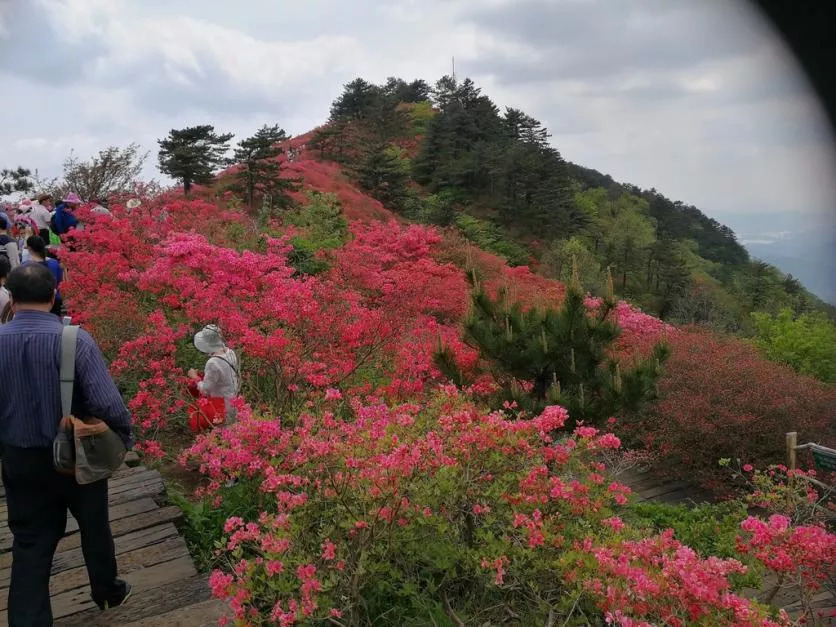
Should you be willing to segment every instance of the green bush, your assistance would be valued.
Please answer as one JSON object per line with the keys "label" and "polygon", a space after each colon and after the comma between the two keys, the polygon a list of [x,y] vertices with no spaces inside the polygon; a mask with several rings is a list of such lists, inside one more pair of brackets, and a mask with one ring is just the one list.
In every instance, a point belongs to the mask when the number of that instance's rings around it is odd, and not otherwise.
{"label": "green bush", "polygon": [[242,481],[222,491],[223,497],[219,504],[208,497],[197,501],[191,500],[181,493],[169,488],[169,500],[183,511],[183,517],[179,525],[182,534],[199,571],[208,572],[220,565],[217,553],[224,545],[224,526],[227,519],[233,516],[240,516],[246,519],[256,519],[266,504],[257,482]]}
{"label": "green bush", "polygon": [[411,193],[404,204],[404,215],[410,219],[426,224],[430,224],[445,227],[451,225],[456,218],[456,212],[453,203],[452,195],[447,192],[443,192],[421,197]]}
{"label": "green bush", "polygon": [[505,238],[498,227],[491,222],[479,219],[466,214],[458,214],[455,218],[455,224],[465,237],[481,248],[499,255],[505,258],[511,266],[527,265],[531,257],[531,253],[524,247]]}
{"label": "green bush", "polygon": [[422,135],[426,134],[428,124],[436,115],[431,103],[427,101],[412,103],[409,106],[408,113],[412,126],[412,132],[417,135]]}
{"label": "green bush", "polygon": [[714,556],[739,559],[740,555],[736,550],[736,539],[740,529],[739,525],[747,516],[746,506],[737,502],[729,502],[717,504],[703,504],[693,507],[656,502],[636,503],[630,506],[629,515],[625,515],[625,520],[631,519],[636,526],[648,528],[655,532],[673,529],[678,540],[694,549],[703,557]]}
{"label": "green bush", "polygon": [[308,204],[296,210],[285,213],[284,223],[297,227],[304,234],[290,239],[293,249],[289,255],[289,262],[299,273],[312,275],[324,271],[329,266],[325,260],[317,258],[317,251],[339,248],[347,241],[349,233],[347,221],[344,216],[339,202],[335,194],[312,191],[308,195]]}
{"label": "green bush", "polygon": [[799,373],[813,376],[827,383],[836,383],[836,326],[822,313],[805,314],[795,317],[790,309],[783,309],[776,317],[766,313],[753,313],[752,317],[757,330],[756,343],[769,359],[789,366]]}
{"label": "green bush", "polygon": [[314,249],[331,249],[340,247],[347,241],[349,233],[347,221],[344,216],[337,196],[332,193],[322,193],[313,191],[308,193],[308,204],[299,209],[286,213],[284,219],[286,224],[298,227],[305,233],[305,238]]}

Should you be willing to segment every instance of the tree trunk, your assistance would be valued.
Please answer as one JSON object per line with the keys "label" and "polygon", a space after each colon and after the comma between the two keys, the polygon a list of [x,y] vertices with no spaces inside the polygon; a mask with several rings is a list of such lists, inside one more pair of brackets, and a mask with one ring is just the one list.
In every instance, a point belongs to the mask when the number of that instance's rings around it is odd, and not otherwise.
{"label": "tree trunk", "polygon": [[184,195],[188,196],[191,190],[192,186],[192,182],[188,179],[183,179]]}
{"label": "tree trunk", "polygon": [[247,183],[247,199],[248,207],[252,209],[254,201],[254,197],[255,183],[252,174],[248,174]]}

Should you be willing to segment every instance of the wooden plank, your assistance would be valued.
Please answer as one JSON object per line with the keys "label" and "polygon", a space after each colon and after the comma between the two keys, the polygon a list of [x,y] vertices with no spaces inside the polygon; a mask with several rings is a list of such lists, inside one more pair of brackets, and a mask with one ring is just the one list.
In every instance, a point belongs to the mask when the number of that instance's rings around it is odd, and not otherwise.
{"label": "wooden plank", "polygon": [[[129,518],[120,520],[111,524],[111,531],[115,540],[122,536],[176,520],[182,516],[181,510],[173,505],[165,508],[160,508]],[[56,553],[81,547],[81,537],[79,533],[64,537],[60,542]]]}
{"label": "wooden plank", "polygon": [[[159,543],[168,538],[178,535],[177,530],[171,522],[123,535],[114,539],[116,554],[120,555],[129,551]],[[84,563],[81,547],[55,554],[51,571],[53,575],[68,569],[79,566]]]}
{"label": "wooden plank", "polygon": [[[126,466],[128,465],[123,465],[115,472],[111,478],[116,478],[124,474],[127,474],[131,469]],[[0,486],[4,485],[3,484],[2,481],[2,477],[0,477]]]}
{"label": "wooden plank", "polygon": [[[117,555],[139,548],[161,542],[169,537],[177,535],[177,530],[171,522],[153,527],[128,533],[115,538],[115,546]],[[72,546],[73,538],[78,536],[70,536],[64,538],[59,542],[58,549],[53,560],[52,573],[60,572],[69,568],[73,568],[84,564],[81,549],[77,546],[65,551],[66,546]],[[0,556],[0,568],[5,569],[11,566],[12,554],[8,552]]]}
{"label": "wooden plank", "polygon": [[109,484],[108,489],[109,494],[123,492],[131,489],[135,486],[141,484],[151,482],[155,480],[162,480],[161,475],[156,471],[144,469],[142,472],[131,475]]}
{"label": "wooden plank", "polygon": [[109,505],[111,506],[139,499],[148,497],[152,498],[157,497],[165,493],[165,486],[161,478],[153,482],[138,486],[132,491],[125,492],[109,496]]}
{"label": "wooden plank", "polygon": [[690,487],[686,487],[657,497],[653,500],[667,504],[691,506],[705,501]]}
{"label": "wooden plank", "polygon": [[689,484],[685,482],[672,482],[635,494],[640,501],[654,500],[663,495],[685,488],[689,487]]}
{"label": "wooden plank", "polygon": [[[196,576],[164,586],[160,586],[143,591],[136,591],[124,606],[101,613],[98,608],[84,611],[58,619],[54,623],[54,627],[113,627],[130,623],[167,613],[180,608],[209,600],[210,594],[206,577]],[[0,616],[0,624],[5,624],[6,618],[4,611]]]}
{"label": "wooden plank", "polygon": [[[112,505],[118,504],[144,497],[153,497],[161,494],[165,491],[165,487],[162,478],[157,471],[147,471],[133,476],[109,489],[109,504]],[[0,519],[6,520],[7,516],[7,506],[5,500],[0,505]]]}
{"label": "wooden plank", "polygon": [[[118,571],[120,576],[129,576],[125,578],[131,581],[130,574],[138,570],[183,557],[189,557],[188,548],[181,537],[172,537],[158,544],[134,550],[118,556]],[[62,572],[50,579],[50,595],[54,596],[78,588],[88,588],[89,582],[86,567],[82,566]],[[8,569],[3,571],[0,583],[0,610],[7,610],[7,602],[9,579],[10,573]]]}
{"label": "wooden plank", "polygon": [[[135,594],[154,588],[170,584],[193,577],[197,574],[191,559],[187,556],[141,569],[131,574],[130,581]],[[53,615],[56,619],[92,609],[99,611],[91,599],[89,589],[85,587],[59,594],[51,598]],[[114,621],[107,624],[113,625]],[[134,600],[132,596],[130,602]]]}
{"label": "wooden plank", "polygon": [[[125,502],[111,507],[109,511],[111,523],[126,518],[151,511],[160,508],[151,498],[143,498],[138,500]],[[6,525],[0,526],[0,552],[6,550],[10,550],[12,543],[12,534]],[[68,514],[67,528],[65,535],[69,535],[78,531],[78,524],[72,515]]]}
{"label": "wooden plank", "polygon": [[121,627],[215,627],[222,616],[228,614],[227,606],[221,600],[210,600],[183,607],[161,615],[132,622]]}
{"label": "wooden plank", "polygon": [[[118,549],[120,536],[139,532],[145,529],[151,528],[161,524],[170,522],[182,516],[182,512],[176,507],[159,508],[130,518],[120,520],[112,523],[111,528]],[[64,552],[78,549],[81,545],[81,535],[77,533],[65,537],[60,541],[56,551],[56,557]],[[8,585],[9,569],[6,565],[11,566],[11,553],[0,555],[0,586]]]}
{"label": "wooden plank", "polygon": [[[118,485],[129,481],[138,476],[146,474],[158,474],[158,472],[141,466],[131,467],[125,466],[114,473],[112,477],[108,480],[110,486]],[[2,505],[5,505],[5,488],[0,485],[0,496],[3,497],[2,501]]]}

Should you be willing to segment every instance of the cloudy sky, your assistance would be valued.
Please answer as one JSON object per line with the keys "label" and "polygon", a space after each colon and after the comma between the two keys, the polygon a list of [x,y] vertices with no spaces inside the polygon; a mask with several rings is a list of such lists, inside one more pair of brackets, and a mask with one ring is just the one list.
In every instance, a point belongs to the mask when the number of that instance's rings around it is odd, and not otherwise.
{"label": "cloudy sky", "polygon": [[109,144],[124,145],[134,140],[153,151],[147,174],[154,175],[156,139],[176,127],[208,122],[244,137],[266,122],[278,123],[291,133],[301,133],[323,122],[342,84],[357,76],[379,82],[391,75],[432,81],[449,72],[453,55],[458,76],[470,75],[498,104],[522,108],[552,129],[555,144],[567,159],[696,205],[750,237],[814,227],[818,232],[836,206],[836,161],[820,107],[780,41],[746,4],[723,0],[238,0],[0,0],[0,147],[0,167],[21,164],[54,176],[71,148],[82,158]]}

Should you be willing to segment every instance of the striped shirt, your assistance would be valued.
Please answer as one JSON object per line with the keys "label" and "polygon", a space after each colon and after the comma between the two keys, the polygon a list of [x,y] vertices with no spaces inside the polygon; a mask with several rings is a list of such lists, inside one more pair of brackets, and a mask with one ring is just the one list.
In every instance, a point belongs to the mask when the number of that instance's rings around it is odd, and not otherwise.
{"label": "striped shirt", "polygon": [[[19,311],[8,324],[0,326],[0,444],[23,448],[51,447],[57,432],[62,413],[60,397],[60,352],[62,320],[53,314],[33,311]],[[78,333],[72,413],[77,417],[100,417],[129,447],[133,444],[130,415],[115,384],[110,376],[104,357],[92,337],[81,328]]]}

